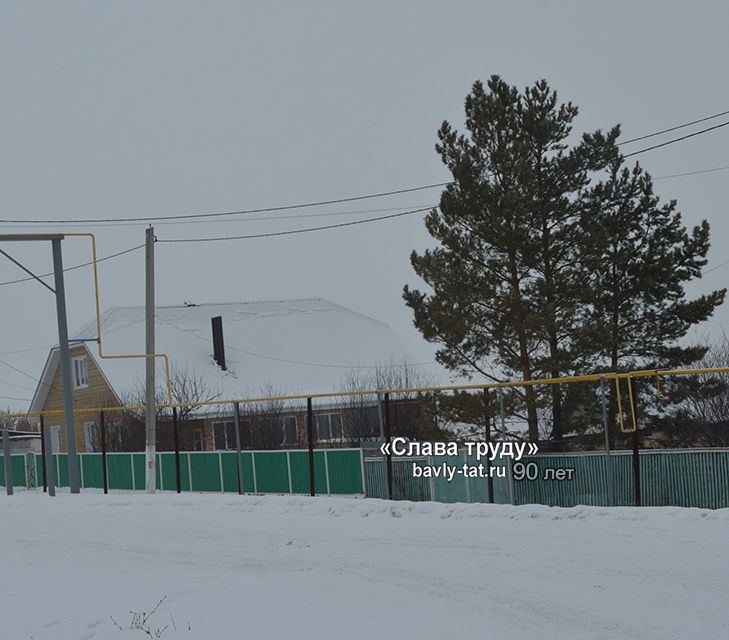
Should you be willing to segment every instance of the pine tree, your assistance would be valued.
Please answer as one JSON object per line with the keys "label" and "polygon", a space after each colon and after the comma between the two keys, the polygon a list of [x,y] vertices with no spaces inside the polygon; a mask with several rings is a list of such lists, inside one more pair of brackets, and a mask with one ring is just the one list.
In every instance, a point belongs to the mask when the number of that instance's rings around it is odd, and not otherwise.
{"label": "pine tree", "polygon": [[[429,294],[404,287],[404,300],[413,311],[415,325],[427,340],[442,344],[435,357],[445,366],[467,376],[479,374],[493,381],[518,374],[525,382],[545,373],[556,377],[569,368],[574,356],[571,351],[579,315],[574,308],[580,298],[575,292],[584,278],[583,267],[576,257],[580,232],[581,194],[588,184],[591,171],[602,168],[615,153],[614,142],[620,130],[615,128],[606,136],[598,132],[586,136],[572,149],[565,144],[578,109],[570,103],[558,104],[556,95],[543,80],[521,93],[496,76],[490,78],[487,90],[477,81],[465,102],[467,136],[459,133],[446,122],[440,127],[436,149],[453,176],[453,182],[442,193],[439,210],[432,210],[426,218],[426,228],[441,246],[410,257],[414,270],[434,291]],[[530,440],[538,440],[537,395],[533,386],[525,386],[524,392]],[[553,435],[561,439],[560,391],[556,385],[552,392]]]}
{"label": "pine tree", "polygon": [[[684,366],[702,358],[707,348],[700,345],[681,345],[680,341],[692,326],[709,318],[725,298],[726,289],[716,290],[691,300],[687,299],[684,285],[701,275],[709,247],[709,224],[704,220],[689,232],[683,225],[675,199],[663,204],[654,192],[651,177],[637,164],[630,170],[619,156],[612,162],[608,178],[593,189],[583,216],[582,225],[585,232],[582,253],[590,277],[585,282],[583,302],[590,312],[582,337],[583,350],[592,367],[619,372],[640,369],[657,369]],[[616,408],[614,398],[610,407],[610,422],[615,422]]]}

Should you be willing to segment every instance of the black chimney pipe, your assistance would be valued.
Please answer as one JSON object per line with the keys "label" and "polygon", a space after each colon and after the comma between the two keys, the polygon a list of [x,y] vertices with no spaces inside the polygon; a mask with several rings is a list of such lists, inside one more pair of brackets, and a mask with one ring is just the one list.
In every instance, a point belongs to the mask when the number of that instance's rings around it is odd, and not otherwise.
{"label": "black chimney pipe", "polygon": [[213,349],[213,356],[216,363],[220,366],[222,370],[226,370],[225,354],[224,347],[222,323],[222,316],[216,316],[211,319],[212,327]]}

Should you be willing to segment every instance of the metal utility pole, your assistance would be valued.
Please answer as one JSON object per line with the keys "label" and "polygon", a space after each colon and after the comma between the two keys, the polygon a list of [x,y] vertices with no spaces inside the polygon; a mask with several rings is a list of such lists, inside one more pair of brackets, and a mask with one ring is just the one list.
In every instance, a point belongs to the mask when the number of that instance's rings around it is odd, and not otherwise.
{"label": "metal utility pole", "polygon": [[65,291],[63,275],[61,239],[51,239],[54,269],[55,295],[56,299],[60,357],[63,389],[65,426],[67,441],[68,468],[70,492],[74,494],[80,493],[79,463],[77,452],[77,448],[73,402],[72,382],[68,336]]}
{"label": "metal utility pole", "polygon": [[[505,413],[504,404],[503,387],[499,386],[497,389],[500,408],[501,428],[501,441],[506,443],[507,439],[505,421]],[[507,456],[506,461],[507,487],[508,491],[509,503],[513,505],[515,504],[514,495],[513,476],[512,469],[511,458]]]}
{"label": "metal utility pole", "polygon": [[610,453],[609,429],[606,390],[605,377],[600,377],[600,384],[602,408],[603,425],[604,429],[606,458],[605,457],[606,471],[606,476],[608,500],[608,506],[614,506],[613,484],[612,473],[612,466]]}
{"label": "metal utility pole", "polygon": [[156,423],[155,376],[155,358],[149,356],[155,353],[155,335],[154,314],[155,310],[154,293],[154,230],[152,226],[146,228],[145,247],[146,264],[145,275],[145,314],[146,336],[146,443],[145,455],[146,467],[146,493],[152,493],[156,491]]}
{"label": "metal utility pole", "polygon": [[[67,454],[68,472],[70,492],[76,494],[80,493],[79,464],[77,449],[73,401],[72,383],[66,309],[61,242],[64,238],[64,234],[0,234],[0,242],[7,241],[50,241],[52,246],[55,289],[4,251],[0,250],[0,254],[4,255],[55,295],[59,340],[59,349],[62,378],[64,409],[65,427],[67,439]],[[51,492],[49,485],[49,495],[56,495]]]}

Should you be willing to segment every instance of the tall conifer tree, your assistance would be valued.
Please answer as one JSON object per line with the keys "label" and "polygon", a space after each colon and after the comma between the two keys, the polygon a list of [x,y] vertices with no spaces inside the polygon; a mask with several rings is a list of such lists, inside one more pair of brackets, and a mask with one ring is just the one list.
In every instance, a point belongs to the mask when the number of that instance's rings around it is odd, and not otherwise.
{"label": "tall conifer tree", "polygon": [[[578,109],[570,103],[561,105],[544,80],[520,93],[497,76],[490,77],[487,90],[477,81],[465,102],[467,136],[459,133],[446,122],[440,127],[436,148],[454,181],[442,192],[439,210],[430,211],[425,226],[441,246],[410,257],[415,272],[434,290],[430,294],[404,287],[404,299],[413,311],[415,324],[427,340],[442,344],[436,356],[446,367],[465,375],[481,374],[490,379],[512,378],[515,373],[527,382],[539,375],[558,376],[570,367],[573,336],[579,315],[575,312],[576,290],[584,278],[576,253],[579,242],[580,194],[588,184],[591,172],[603,167],[616,152],[614,142],[619,132],[617,127],[606,136],[599,132],[586,136],[572,149],[565,144]],[[529,438],[538,440],[537,397],[533,386],[524,389]],[[552,396],[552,436],[561,438],[560,389],[555,386]]]}
{"label": "tall conifer tree", "polygon": [[[701,276],[709,246],[709,225],[705,219],[689,232],[684,226],[675,199],[663,204],[654,192],[651,177],[637,163],[630,169],[618,156],[611,164],[608,177],[591,191],[582,221],[584,231],[582,254],[589,278],[585,281],[583,303],[590,313],[583,331],[581,350],[592,367],[612,371],[672,368],[685,366],[702,358],[708,347],[680,343],[692,326],[709,318],[725,298],[726,289],[716,290],[691,300],[686,295],[685,284]],[[610,421],[614,422],[616,411],[615,402],[610,403]]]}

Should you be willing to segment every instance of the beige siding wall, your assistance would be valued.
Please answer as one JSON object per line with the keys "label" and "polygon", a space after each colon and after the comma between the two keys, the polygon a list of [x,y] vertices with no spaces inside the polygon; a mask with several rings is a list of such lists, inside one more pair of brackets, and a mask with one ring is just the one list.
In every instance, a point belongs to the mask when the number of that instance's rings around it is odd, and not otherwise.
{"label": "beige siding wall", "polygon": [[[117,399],[93,360],[83,346],[71,347],[70,354],[71,358],[86,355],[88,378],[88,386],[84,388],[73,389],[74,409],[114,406],[118,405]],[[60,363],[59,363],[42,411],[64,410],[62,376]],[[98,414],[88,413],[77,413],[75,420],[75,426],[78,452],[85,452],[85,444],[84,423],[93,421],[98,424]],[[44,427],[60,426],[61,447],[63,451],[67,451],[65,421],[64,417],[62,413],[44,416]],[[73,367],[71,373],[73,381]]]}

